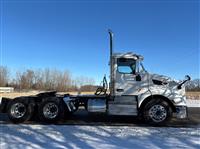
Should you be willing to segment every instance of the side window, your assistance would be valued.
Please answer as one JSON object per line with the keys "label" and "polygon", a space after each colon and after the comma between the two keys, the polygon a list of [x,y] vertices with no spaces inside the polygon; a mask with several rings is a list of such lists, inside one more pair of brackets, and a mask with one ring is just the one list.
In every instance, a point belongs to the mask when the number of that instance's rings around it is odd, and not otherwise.
{"label": "side window", "polygon": [[136,66],[136,61],[134,59],[130,59],[121,58],[117,59],[117,68],[119,73],[131,74],[135,74]]}
{"label": "side window", "polygon": [[118,66],[118,71],[121,73],[130,73],[128,74],[132,73],[132,68],[131,70],[130,66]]}

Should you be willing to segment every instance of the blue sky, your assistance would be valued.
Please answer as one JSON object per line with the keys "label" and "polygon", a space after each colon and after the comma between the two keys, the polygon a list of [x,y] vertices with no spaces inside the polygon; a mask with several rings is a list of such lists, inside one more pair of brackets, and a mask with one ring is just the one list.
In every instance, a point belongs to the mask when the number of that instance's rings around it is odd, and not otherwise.
{"label": "blue sky", "polygon": [[13,71],[20,69],[31,68],[55,68],[63,70],[67,68],[74,76],[78,76],[82,75],[95,78],[98,82],[104,74],[109,75],[109,68],[108,64],[109,56],[109,41],[107,29],[111,28],[115,34],[114,43],[114,52],[134,52],[144,56],[144,64],[148,71],[170,76],[178,79],[182,79],[186,73],[195,78],[200,78],[199,65],[200,62],[199,57],[199,32],[199,1],[189,0],[177,1],[169,1],[165,0],[159,1],[132,1],[128,0],[122,1],[72,1],[65,0],[51,1],[43,0],[29,1],[1,0],[1,64],[7,66]]}

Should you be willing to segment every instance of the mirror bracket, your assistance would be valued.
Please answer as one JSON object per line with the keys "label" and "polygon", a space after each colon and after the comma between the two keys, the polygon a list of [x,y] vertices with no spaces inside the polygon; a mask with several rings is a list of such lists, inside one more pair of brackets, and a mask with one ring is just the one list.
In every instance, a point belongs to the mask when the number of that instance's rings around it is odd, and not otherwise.
{"label": "mirror bracket", "polygon": [[137,74],[136,77],[136,81],[141,81],[141,77],[140,74]]}

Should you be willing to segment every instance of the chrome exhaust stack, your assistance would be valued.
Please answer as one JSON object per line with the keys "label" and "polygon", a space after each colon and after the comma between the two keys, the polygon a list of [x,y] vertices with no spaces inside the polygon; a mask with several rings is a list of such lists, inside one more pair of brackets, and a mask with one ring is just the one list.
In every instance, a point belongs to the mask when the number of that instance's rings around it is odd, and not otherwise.
{"label": "chrome exhaust stack", "polygon": [[110,93],[111,97],[113,97],[115,88],[114,85],[114,75],[113,71],[114,73],[113,68],[113,36],[114,36],[113,32],[109,29],[108,31],[110,39],[110,84],[109,89],[110,87]]}

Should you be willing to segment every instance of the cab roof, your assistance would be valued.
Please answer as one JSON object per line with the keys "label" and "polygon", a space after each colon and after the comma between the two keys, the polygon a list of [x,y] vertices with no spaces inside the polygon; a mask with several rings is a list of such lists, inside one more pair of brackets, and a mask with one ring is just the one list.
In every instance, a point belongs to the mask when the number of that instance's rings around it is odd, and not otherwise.
{"label": "cab roof", "polygon": [[144,59],[143,56],[130,52],[126,52],[128,53],[113,53],[113,57],[116,58],[131,58],[137,60],[143,60]]}

